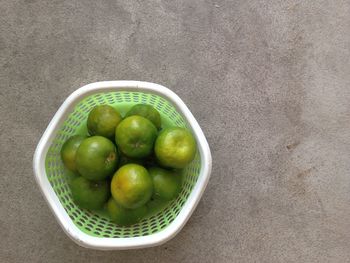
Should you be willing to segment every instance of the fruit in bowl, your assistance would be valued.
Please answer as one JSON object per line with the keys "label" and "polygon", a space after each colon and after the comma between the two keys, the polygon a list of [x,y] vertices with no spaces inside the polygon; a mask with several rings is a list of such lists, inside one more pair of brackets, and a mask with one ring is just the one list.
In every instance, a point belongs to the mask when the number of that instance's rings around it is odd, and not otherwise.
{"label": "fruit in bowl", "polygon": [[63,145],[61,149],[61,158],[63,162],[67,169],[73,172],[77,172],[76,161],[76,154],[79,147],[81,143],[84,139],[85,137],[80,135],[77,135],[70,137]]}
{"label": "fruit in bowl", "polygon": [[181,175],[176,173],[175,171],[171,171],[157,167],[152,167],[149,169],[149,173],[152,179],[153,183],[154,190],[153,191],[153,199],[171,200],[175,198],[179,193],[181,190]]}
{"label": "fruit in bowl", "polygon": [[155,140],[157,136],[157,130],[153,123],[147,119],[140,116],[134,115],[124,119],[117,127],[116,130],[115,140],[121,152],[122,152],[127,156],[133,158],[143,158],[148,156],[152,153]]}
{"label": "fruit in bowl", "polygon": [[142,166],[137,164],[127,164],[118,169],[118,170],[114,175],[111,182],[111,189],[112,195],[116,202],[122,206],[130,209],[137,208],[147,203],[150,199],[152,195],[153,191],[153,184],[152,179],[149,174],[147,170]]}
{"label": "fruit in bowl", "polygon": [[70,186],[73,198],[78,205],[83,208],[90,209],[98,209],[102,208],[104,204],[108,199],[110,195],[110,191],[109,186],[107,180],[95,181],[90,181],[85,178],[81,176],[80,177],[74,178],[70,184]]}
{"label": "fruit in bowl", "polygon": [[88,134],[71,136],[63,145],[61,151],[61,158],[67,169],[74,172],[79,176],[70,181],[70,187],[73,200],[81,208],[95,211],[105,209],[111,220],[115,223],[122,226],[132,225],[164,208],[170,202],[175,199],[181,191],[182,185],[181,169],[185,168],[194,158],[197,149],[196,142],[190,131],[181,127],[172,127],[162,124],[160,114],[152,105],[138,104],[129,109],[123,119],[116,106],[106,105],[95,106],[90,112],[86,121]]}
{"label": "fruit in bowl", "polygon": [[118,156],[116,148],[114,144],[108,139],[104,137],[100,136],[92,136],[83,140],[77,150],[76,157],[76,166],[78,171],[81,175],[87,179],[92,180],[101,180],[114,173],[117,166]]}
{"label": "fruit in bowl", "polygon": [[173,127],[162,130],[157,139],[155,143],[155,153],[158,160],[160,164],[166,167],[177,168],[183,168],[187,165],[194,159],[196,151],[196,144],[195,140],[192,135],[187,129],[178,127]]}
{"label": "fruit in bowl", "polygon": [[143,205],[135,209],[129,209],[125,208],[117,203],[113,198],[110,198],[107,204],[107,210],[110,217],[112,221],[122,226],[132,225],[132,224],[136,223],[142,219],[147,213],[147,206]]}
{"label": "fruit in bowl", "polygon": [[113,141],[115,134],[115,130],[118,124],[121,122],[122,118],[119,112],[111,106],[107,105],[100,105],[93,108],[90,112],[88,116],[87,123],[87,127],[90,135],[98,135],[103,136]]}

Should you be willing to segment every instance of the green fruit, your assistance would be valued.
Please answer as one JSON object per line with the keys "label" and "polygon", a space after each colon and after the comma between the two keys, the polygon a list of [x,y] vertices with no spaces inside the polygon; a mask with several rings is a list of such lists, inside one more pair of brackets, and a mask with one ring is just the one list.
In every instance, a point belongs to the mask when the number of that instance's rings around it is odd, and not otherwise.
{"label": "green fruit", "polygon": [[160,129],[161,125],[161,118],[159,113],[155,108],[150,105],[142,104],[136,104],[138,105],[134,105],[126,114],[125,117],[130,117],[128,116],[136,115],[141,116],[149,120],[154,124],[157,129]]}
{"label": "green fruit", "polygon": [[98,136],[94,136],[87,138],[82,142],[77,151],[76,157],[76,161],[77,169],[81,175],[87,179],[92,180],[101,180],[114,173],[116,169],[118,160],[118,156],[116,148],[114,144],[109,140],[104,137]]}
{"label": "green fruit", "polygon": [[115,130],[118,124],[121,122],[122,118],[120,114],[117,110],[112,107],[108,105],[100,105],[94,107],[90,112],[88,116],[87,123],[88,130],[90,135],[98,135],[109,138],[109,139],[113,140],[115,136]]}
{"label": "green fruit", "polygon": [[149,201],[152,195],[153,189],[153,185],[152,180],[147,170],[143,166],[136,164],[127,164],[118,169],[118,170],[114,175],[111,182],[111,191],[112,195],[116,202],[125,208],[134,209],[139,207],[143,205]]}
{"label": "green fruit", "polygon": [[144,205],[139,207],[135,209],[127,209],[118,204],[113,198],[110,198],[107,204],[107,210],[111,220],[118,224],[118,225],[125,226],[134,224],[140,221],[147,213],[147,207]]}
{"label": "green fruit", "polygon": [[118,146],[121,152],[127,156],[133,158],[142,158],[147,156],[151,154],[153,150],[154,143],[157,136],[157,130],[155,126],[147,119],[143,117],[134,115],[136,116],[127,117],[119,124],[116,129],[116,135],[115,139]]}
{"label": "green fruit", "polygon": [[76,159],[76,153],[78,148],[85,137],[80,135],[76,135],[71,137],[63,144],[63,145],[61,149],[61,157],[65,167],[71,171],[75,172],[77,171],[75,159]]}
{"label": "green fruit", "polygon": [[161,211],[165,208],[168,203],[169,205],[169,201],[164,200],[160,199],[151,199],[146,205],[148,211],[148,215],[152,215],[156,214]]}
{"label": "green fruit", "polygon": [[161,165],[166,167],[177,168],[183,168],[193,160],[195,156],[196,152],[196,142],[194,138],[190,132],[184,128],[175,127],[173,128],[167,128],[161,131],[155,143],[155,153],[158,160]]}
{"label": "green fruit", "polygon": [[110,195],[109,183],[105,180],[99,181],[90,181],[81,176],[72,180],[70,186],[73,199],[77,205],[82,208],[91,209],[98,209],[102,208],[104,204],[108,199]]}
{"label": "green fruit", "polygon": [[154,191],[153,192],[153,198],[156,199],[168,200],[168,201],[173,199],[178,195],[181,190],[181,176],[176,174],[175,172],[166,170],[158,167],[153,167],[148,170],[153,180]]}

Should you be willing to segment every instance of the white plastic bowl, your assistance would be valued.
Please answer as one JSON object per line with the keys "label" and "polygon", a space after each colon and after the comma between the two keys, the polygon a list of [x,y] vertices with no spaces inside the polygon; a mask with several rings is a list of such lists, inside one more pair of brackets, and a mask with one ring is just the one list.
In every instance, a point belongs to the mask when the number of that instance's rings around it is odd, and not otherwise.
{"label": "white plastic bowl", "polygon": [[[135,81],[105,81],[88,84],[82,87],[71,94],[64,102],[54,116],[40,140],[36,149],[33,160],[33,164],[35,177],[43,195],[57,220],[66,234],[74,241],[78,244],[84,247],[103,250],[130,249],[141,248],[159,245],[173,238],[183,227],[195,209],[206,187],[210,176],[212,163],[211,155],[208,143],[200,127],[192,114],[185,104],[174,92],[163,86],[154,83]],[[49,149],[60,128],[69,114],[73,111],[74,107],[82,100],[92,94],[110,92],[115,92],[118,91],[132,91],[156,94],[171,103],[182,116],[192,131],[197,141],[201,165],[199,174],[197,180],[181,210],[176,217],[167,227],[156,233],[144,236],[121,238],[99,237],[93,236],[83,232],[76,226],[61,203],[47,177],[45,165],[45,159]]]}

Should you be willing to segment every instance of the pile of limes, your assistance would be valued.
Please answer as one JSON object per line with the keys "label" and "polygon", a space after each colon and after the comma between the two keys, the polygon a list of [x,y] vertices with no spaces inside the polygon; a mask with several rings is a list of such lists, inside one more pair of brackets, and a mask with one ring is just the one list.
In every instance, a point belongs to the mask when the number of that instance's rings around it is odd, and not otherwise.
{"label": "pile of limes", "polygon": [[67,169],[79,175],[70,182],[72,196],[76,204],[85,209],[98,210],[106,208],[111,219],[119,225],[128,225],[136,223],[146,216],[155,203],[169,201],[175,198],[181,190],[181,170],[194,159],[196,151],[196,141],[190,132],[184,128],[176,127],[162,128],[160,113],[153,106],[142,104],[137,104],[130,109],[123,118],[115,108],[109,105],[103,105],[95,106],[88,115],[87,124],[89,136],[76,135],[68,139],[62,147],[61,152],[62,161]]}

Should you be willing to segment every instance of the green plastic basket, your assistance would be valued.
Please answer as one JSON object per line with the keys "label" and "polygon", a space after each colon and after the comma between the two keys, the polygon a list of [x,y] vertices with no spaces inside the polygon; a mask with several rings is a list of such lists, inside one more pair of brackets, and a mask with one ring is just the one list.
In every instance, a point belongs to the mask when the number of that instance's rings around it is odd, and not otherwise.
{"label": "green plastic basket", "polygon": [[[78,90],[69,97],[54,117],[38,146],[34,159],[34,168],[40,166],[36,163],[40,150],[40,164],[44,170],[45,179],[38,169],[34,169],[38,178],[38,182],[54,212],[63,227],[72,239],[83,246],[104,249],[112,249],[141,247],[159,244],[174,236],[182,227],[194,209],[204,189],[210,174],[211,161],[209,148],[199,127],[193,126],[193,120],[189,120],[187,114],[191,114],[185,106],[188,112],[183,112],[184,108],[174,97],[180,100],[174,93],[162,86],[151,83],[128,81],[115,81],[111,82],[101,82],[88,85]],[[184,178],[181,192],[177,198],[166,205],[161,211],[146,218],[137,224],[126,227],[121,227],[114,223],[102,212],[92,212],[78,207],[73,201],[68,183],[74,175],[70,174],[64,167],[60,157],[60,151],[63,144],[70,136],[77,134],[87,134],[86,122],[88,114],[95,105],[108,104],[114,106],[124,115],[129,108],[139,103],[152,105],[161,113],[163,127],[173,126],[186,127],[194,132],[199,148],[195,158],[184,170],[183,174]],[[190,207],[186,207],[193,192],[201,175],[202,181],[201,193],[196,195],[196,201]],[[186,212],[185,220],[181,222],[175,222],[181,212]],[[176,227],[176,231],[174,230],[166,236],[162,234],[166,229]],[[47,197],[48,184],[43,184],[44,179],[49,182],[51,193]],[[210,155],[206,156],[203,149],[207,150]],[[210,163],[209,169],[202,169]],[[207,161],[207,165],[203,165],[203,161]],[[45,147],[40,146],[45,142]],[[59,217],[64,214],[64,219]],[[198,127],[201,134],[198,134]],[[203,137],[205,142],[203,147]]]}

